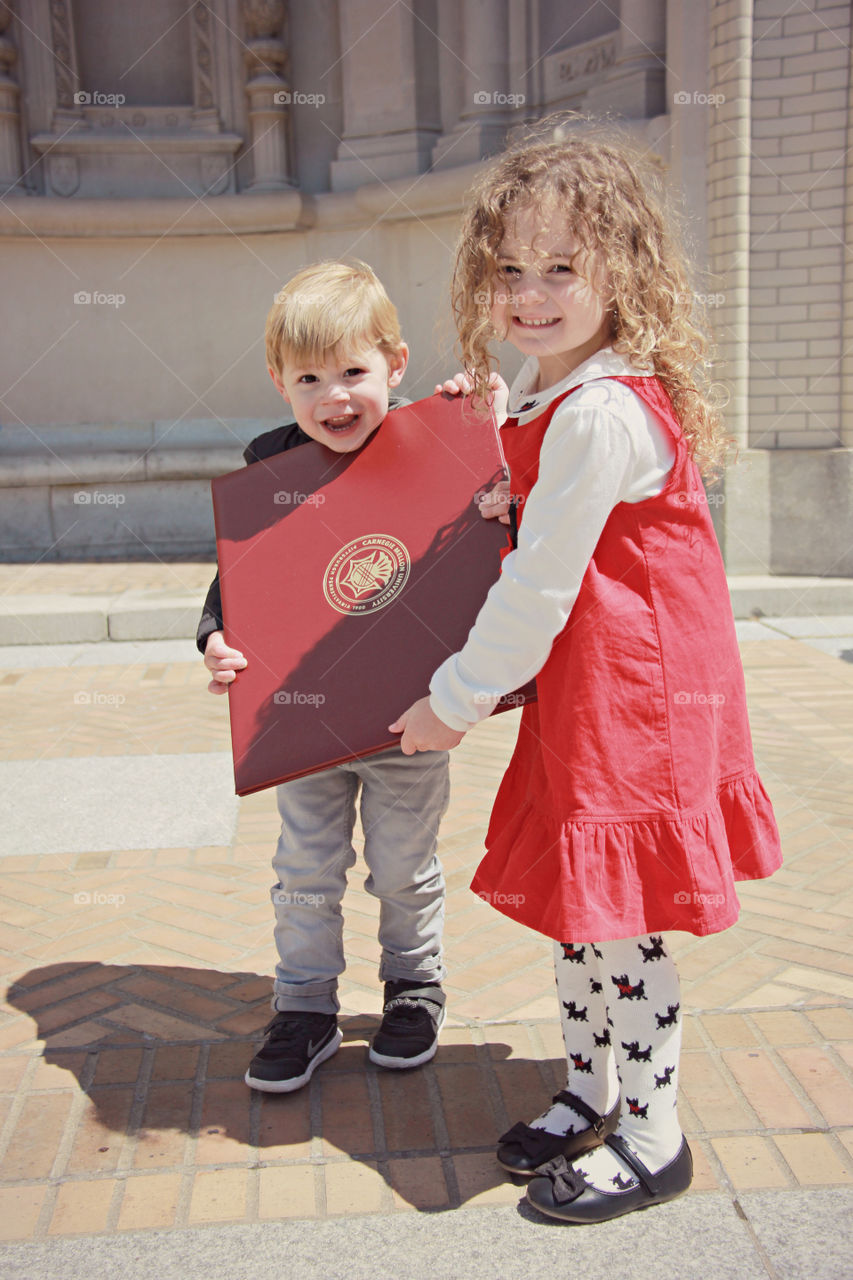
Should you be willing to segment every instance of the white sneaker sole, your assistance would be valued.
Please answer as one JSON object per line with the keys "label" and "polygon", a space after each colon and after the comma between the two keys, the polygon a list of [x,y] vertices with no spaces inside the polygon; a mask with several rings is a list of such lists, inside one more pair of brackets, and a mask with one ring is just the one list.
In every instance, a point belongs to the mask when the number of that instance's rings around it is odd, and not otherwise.
{"label": "white sneaker sole", "polygon": [[251,1069],[247,1070],[243,1080],[251,1088],[259,1091],[273,1093],[286,1093],[295,1091],[307,1084],[316,1068],[336,1053],[342,1042],[343,1037],[341,1029],[337,1028],[334,1036],[324,1048],[312,1059],[303,1075],[282,1081],[268,1080],[251,1076]]}
{"label": "white sneaker sole", "polygon": [[433,1058],[437,1051],[439,1034],[446,1015],[446,1006],[441,1009],[436,1029],[436,1037],[431,1047],[415,1057],[405,1058],[394,1057],[378,1053],[370,1046],[368,1058],[377,1065],[390,1069],[405,1069],[412,1068],[422,1065]]}

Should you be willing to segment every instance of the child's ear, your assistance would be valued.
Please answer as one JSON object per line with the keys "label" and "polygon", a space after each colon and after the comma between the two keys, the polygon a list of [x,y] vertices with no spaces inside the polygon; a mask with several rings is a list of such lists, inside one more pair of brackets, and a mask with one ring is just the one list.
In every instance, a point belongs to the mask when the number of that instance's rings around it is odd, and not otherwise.
{"label": "child's ear", "polygon": [[285,400],[288,404],[290,403],[286,389],[280,377],[272,367],[268,366],[268,371],[278,392]]}
{"label": "child's ear", "polygon": [[393,388],[399,385],[404,375],[409,360],[409,350],[407,344],[401,343],[396,352],[387,357],[389,370],[388,387]]}

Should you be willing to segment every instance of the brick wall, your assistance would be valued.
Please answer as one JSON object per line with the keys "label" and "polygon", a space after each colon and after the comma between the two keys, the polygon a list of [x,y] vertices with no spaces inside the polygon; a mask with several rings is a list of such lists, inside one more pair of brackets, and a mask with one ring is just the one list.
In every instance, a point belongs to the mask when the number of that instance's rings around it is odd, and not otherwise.
{"label": "brick wall", "polygon": [[841,382],[846,163],[851,25],[850,5],[832,0],[755,0],[753,7],[749,291],[749,445],[759,448],[821,448],[841,445]]}

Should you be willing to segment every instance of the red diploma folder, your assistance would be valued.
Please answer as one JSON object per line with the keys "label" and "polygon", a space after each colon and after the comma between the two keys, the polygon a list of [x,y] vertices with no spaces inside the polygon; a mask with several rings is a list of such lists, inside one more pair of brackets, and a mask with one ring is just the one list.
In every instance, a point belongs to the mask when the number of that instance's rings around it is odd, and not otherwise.
{"label": "red diploma folder", "polygon": [[[506,474],[494,420],[473,413],[470,400],[438,395],[391,411],[367,443],[354,454],[339,454],[313,441],[212,481],[225,637],[249,662],[228,690],[236,791],[240,796],[389,747],[400,740],[386,726],[427,692],[431,673],[463,644],[490,587],[498,577],[507,527],[480,516],[476,497]],[[504,699],[502,706],[519,706],[531,689]]]}

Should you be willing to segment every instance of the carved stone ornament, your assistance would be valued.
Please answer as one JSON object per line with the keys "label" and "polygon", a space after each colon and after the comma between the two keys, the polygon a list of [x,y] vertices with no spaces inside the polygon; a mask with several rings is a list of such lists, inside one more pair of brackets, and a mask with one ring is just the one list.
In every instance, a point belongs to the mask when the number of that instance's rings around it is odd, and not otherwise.
{"label": "carved stone ornament", "polygon": [[69,155],[54,155],[47,156],[47,175],[49,185],[54,194],[64,197],[70,197],[78,190],[80,180],[79,167],[76,157]]}
{"label": "carved stone ornament", "polygon": [[194,6],[193,17],[193,57],[194,103],[197,108],[206,109],[213,107],[215,103],[213,79],[213,59],[210,14],[207,4],[202,0]]}
{"label": "carved stone ornament", "polygon": [[269,39],[279,35],[286,15],[286,7],[285,0],[243,0],[243,10],[247,34],[250,39]]}
{"label": "carved stone ornament", "polygon": [[75,106],[74,95],[78,87],[78,82],[69,4],[67,0],[51,0],[50,8],[51,22],[51,34],[53,49],[57,107],[70,110]]}

